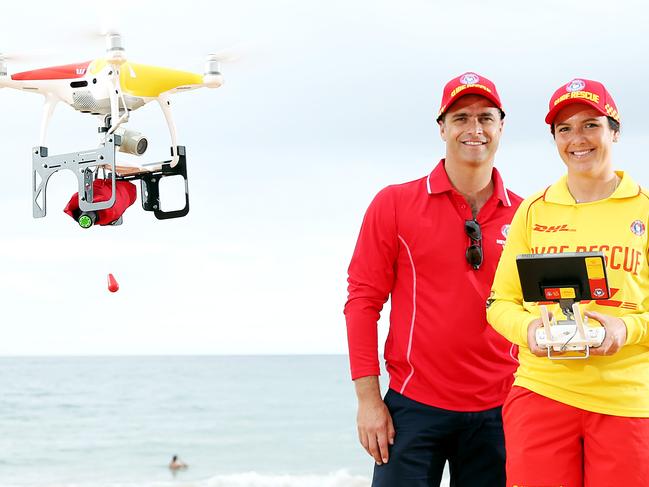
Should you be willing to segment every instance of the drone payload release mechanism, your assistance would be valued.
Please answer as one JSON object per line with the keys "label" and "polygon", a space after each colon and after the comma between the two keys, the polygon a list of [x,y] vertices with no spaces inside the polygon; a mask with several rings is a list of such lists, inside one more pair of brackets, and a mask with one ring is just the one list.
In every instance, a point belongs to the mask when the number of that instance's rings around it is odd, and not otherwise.
{"label": "drone payload release mechanism", "polygon": [[[142,205],[144,210],[153,212],[157,219],[185,217],[189,210],[189,203],[185,146],[177,144],[176,128],[172,116],[169,97],[173,93],[205,87],[218,89],[224,81],[219,71],[219,55],[208,55],[203,75],[190,72],[128,62],[121,35],[111,31],[106,36],[106,57],[86,62],[51,67],[16,73],[9,75],[7,65],[12,56],[0,54],[0,86],[41,94],[44,99],[39,145],[32,149],[33,207],[34,219],[46,216],[46,191],[49,178],[57,171],[67,169],[74,172],[78,180],[78,192],[70,201],[65,210],[85,228],[94,225],[121,224],[121,214],[135,201],[136,191],[131,181],[140,180]],[[100,142],[97,148],[50,156],[45,140],[49,124],[56,106],[60,102],[65,103],[77,111],[98,117]],[[159,104],[168,127],[171,141],[171,160],[137,165],[131,164],[117,165],[116,151],[141,156],[147,149],[148,141],[145,136],[127,127],[131,112],[154,100]],[[160,179],[170,176],[181,176],[185,183],[185,207],[164,212],[160,203]]]}

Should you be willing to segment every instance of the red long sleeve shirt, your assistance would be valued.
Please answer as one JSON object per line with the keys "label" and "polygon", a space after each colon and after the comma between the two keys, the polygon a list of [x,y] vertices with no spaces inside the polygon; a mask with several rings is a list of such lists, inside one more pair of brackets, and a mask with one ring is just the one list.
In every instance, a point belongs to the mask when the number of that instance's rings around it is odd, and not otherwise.
{"label": "red long sleeve shirt", "polygon": [[494,192],[476,216],[482,231],[483,264],[475,271],[465,259],[465,251],[472,242],[464,231],[464,222],[473,218],[470,206],[449,180],[442,160],[429,176],[407,183],[390,186],[379,192],[367,210],[349,268],[348,300],[345,306],[352,379],[379,374],[377,321],[384,303],[391,297],[390,329],[383,351],[392,389],[414,400],[436,407],[458,411],[480,411],[501,405],[511,386],[517,363],[510,343],[492,329],[485,318],[485,305],[510,222],[522,199],[505,188],[497,170],[493,169]]}

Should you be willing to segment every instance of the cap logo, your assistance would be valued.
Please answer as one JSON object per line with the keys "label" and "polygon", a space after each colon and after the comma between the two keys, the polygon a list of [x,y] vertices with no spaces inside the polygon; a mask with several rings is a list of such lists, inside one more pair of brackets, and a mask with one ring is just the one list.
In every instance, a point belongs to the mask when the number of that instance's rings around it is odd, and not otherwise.
{"label": "cap logo", "polygon": [[479,76],[474,73],[466,73],[460,78],[460,82],[464,84],[475,84],[479,82],[480,80]]}
{"label": "cap logo", "polygon": [[582,80],[578,79],[574,79],[567,85],[566,86],[566,91],[571,92],[580,91],[584,89],[586,85],[586,83]]}
{"label": "cap logo", "polygon": [[631,227],[630,227],[632,232],[637,236],[642,236],[645,232],[645,227],[644,223],[640,220],[636,220],[632,222]]}

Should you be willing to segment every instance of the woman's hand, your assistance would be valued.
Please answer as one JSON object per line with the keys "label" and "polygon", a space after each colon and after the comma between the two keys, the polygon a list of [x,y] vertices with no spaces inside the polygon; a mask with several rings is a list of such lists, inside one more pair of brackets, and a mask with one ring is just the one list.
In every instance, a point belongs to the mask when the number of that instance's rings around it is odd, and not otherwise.
{"label": "woman's hand", "polygon": [[599,355],[606,356],[615,354],[625,345],[627,336],[627,331],[625,323],[621,318],[608,315],[593,311],[585,311],[585,316],[597,320],[605,329],[605,337],[602,343],[599,347],[590,347],[590,355]]}
{"label": "woman's hand", "polygon": [[[536,337],[536,330],[543,326],[543,322],[541,318],[537,318],[530,322],[528,326],[527,337],[528,347],[531,353],[536,356],[541,357],[547,357],[548,355],[547,349],[542,348],[537,344]],[[552,320],[552,315],[549,313],[549,319]]]}

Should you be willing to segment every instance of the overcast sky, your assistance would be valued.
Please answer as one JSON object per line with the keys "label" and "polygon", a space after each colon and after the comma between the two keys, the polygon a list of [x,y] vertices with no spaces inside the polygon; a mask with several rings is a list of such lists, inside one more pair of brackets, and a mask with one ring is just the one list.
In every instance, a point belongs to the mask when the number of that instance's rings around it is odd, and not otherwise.
{"label": "overcast sky", "polygon": [[[564,172],[543,119],[553,90],[577,76],[604,81],[622,114],[622,136],[613,158],[618,168],[629,171],[640,184],[649,185],[645,94],[649,87],[647,8],[642,1],[465,2],[348,0],[168,2],[162,1],[117,2],[109,20],[121,30],[130,61],[202,72],[205,54],[235,45],[243,58],[222,68],[226,83],[222,88],[177,94],[172,101],[180,143],[187,147],[191,211],[186,218],[161,222],[142,210],[139,201],[125,213],[122,227],[81,229],[61,210],[76,189],[76,178],[68,171],[53,175],[48,187],[48,217],[31,218],[31,147],[38,143],[42,97],[7,89],[0,90],[2,167],[0,202],[4,211],[0,235],[0,355],[57,354],[346,353],[343,307],[346,296],[346,271],[364,211],[375,193],[388,184],[416,179],[428,173],[445,153],[434,119],[446,81],[470,69],[495,81],[508,114],[496,162],[508,186],[523,197],[549,184]],[[10,73],[45,66],[88,60],[103,55],[103,40],[88,36],[103,25],[99,8],[90,3],[36,0],[3,5],[0,52],[47,50],[48,57],[44,62],[8,66]],[[93,148],[97,141],[94,118],[63,107],[56,112],[48,140],[50,154]],[[167,157],[169,140],[157,105],[134,111],[129,125],[151,137],[145,163]],[[113,272],[122,287],[114,294],[107,292],[106,275]]]}

